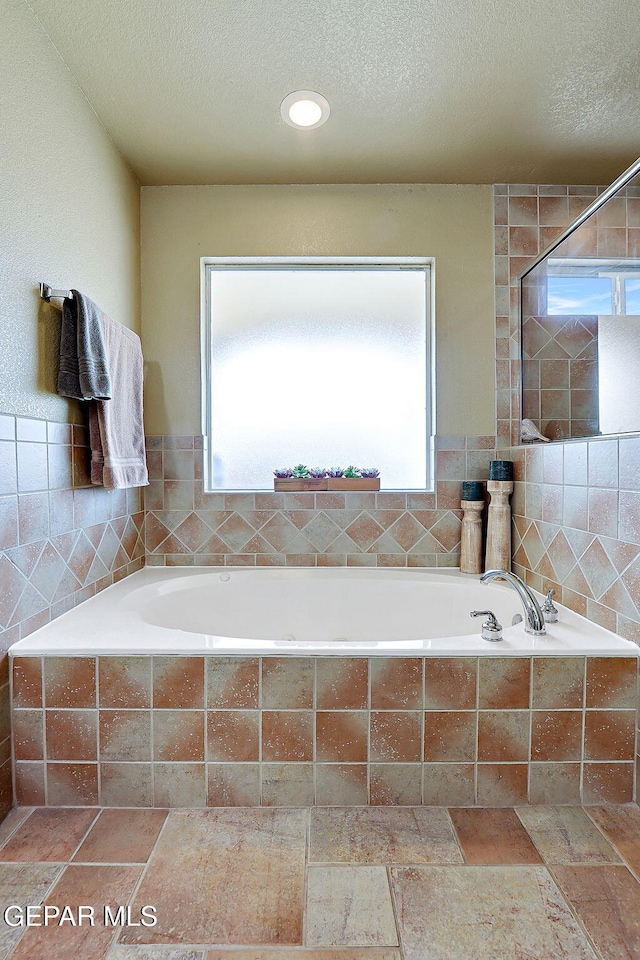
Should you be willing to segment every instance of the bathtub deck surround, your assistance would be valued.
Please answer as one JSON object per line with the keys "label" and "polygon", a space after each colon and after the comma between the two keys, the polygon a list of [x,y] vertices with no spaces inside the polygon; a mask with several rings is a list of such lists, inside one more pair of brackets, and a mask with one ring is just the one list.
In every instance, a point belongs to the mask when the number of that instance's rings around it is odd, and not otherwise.
{"label": "bathtub deck surround", "polygon": [[515,942],[523,955],[550,960],[598,960],[637,956],[637,934],[640,812],[636,806],[571,808],[543,807],[490,809],[400,808],[335,808],[312,809],[118,810],[100,808],[16,809],[0,831],[0,867],[7,904],[95,904],[99,916],[105,903],[129,904],[136,920],[144,904],[156,907],[156,927],[52,926],[6,929],[2,942],[7,960],[74,957],[116,960],[360,960],[423,960],[425,942],[434,957],[511,958]]}
{"label": "bathtub deck surround", "polygon": [[[215,639],[202,616],[224,616],[253,606],[235,598],[226,612],[218,602],[198,611],[197,590],[211,598],[215,577],[223,591],[247,580],[261,578],[269,588],[262,601],[276,597],[279,578],[292,593],[292,617],[296,614],[295,581],[317,585],[326,579],[352,584],[349,597],[371,581],[389,577],[401,587],[440,577],[436,592],[445,593],[451,580],[471,584],[462,574],[389,571],[263,571],[222,568],[215,572],[142,570],[66,617],[65,630],[53,622],[13,648],[12,681],[16,798],[19,803],[36,806],[96,805],[145,807],[383,805],[499,806],[532,803],[566,804],[632,802],[634,785],[637,647],[594,626],[590,648],[587,622],[563,608],[545,638],[531,638],[520,625],[506,628],[504,646],[486,643],[477,635],[428,641],[241,640],[242,632],[225,619],[228,636]],[[508,622],[498,603],[520,607],[515,593],[502,586],[474,586]],[[155,610],[167,622],[172,606],[161,607],[167,597],[181,618],[194,611],[192,632],[148,622]],[[124,618],[111,634],[105,624],[108,607],[120,608]],[[100,647],[102,637],[121,637],[121,647]],[[87,626],[93,624],[96,652],[87,650]],[[478,630],[465,611],[467,630]],[[580,638],[583,647],[570,646],[569,638]]]}

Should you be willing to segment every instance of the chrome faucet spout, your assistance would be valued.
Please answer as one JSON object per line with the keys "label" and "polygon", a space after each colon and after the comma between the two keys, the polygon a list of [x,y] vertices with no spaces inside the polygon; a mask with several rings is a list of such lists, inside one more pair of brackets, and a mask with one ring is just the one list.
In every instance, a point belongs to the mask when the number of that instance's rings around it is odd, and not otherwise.
{"label": "chrome faucet spout", "polygon": [[525,632],[534,635],[542,635],[546,634],[544,615],[534,594],[521,578],[509,571],[493,569],[484,573],[480,578],[481,583],[487,583],[498,578],[504,579],[513,587],[518,594],[522,603],[524,614]]}

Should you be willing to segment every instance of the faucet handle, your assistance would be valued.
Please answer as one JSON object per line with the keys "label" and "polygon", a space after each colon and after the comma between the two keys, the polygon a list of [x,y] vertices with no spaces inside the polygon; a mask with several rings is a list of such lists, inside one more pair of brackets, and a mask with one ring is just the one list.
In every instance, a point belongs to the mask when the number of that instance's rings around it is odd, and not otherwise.
{"label": "faucet handle", "polygon": [[558,622],[559,617],[559,613],[552,599],[556,592],[554,589],[550,589],[547,593],[545,602],[541,609],[544,616],[545,622],[550,623]]}
{"label": "faucet handle", "polygon": [[502,626],[498,621],[493,612],[489,610],[472,610],[469,615],[473,618],[486,615],[487,619],[483,622],[481,635],[483,639],[490,641],[500,641],[503,639],[502,630]]}

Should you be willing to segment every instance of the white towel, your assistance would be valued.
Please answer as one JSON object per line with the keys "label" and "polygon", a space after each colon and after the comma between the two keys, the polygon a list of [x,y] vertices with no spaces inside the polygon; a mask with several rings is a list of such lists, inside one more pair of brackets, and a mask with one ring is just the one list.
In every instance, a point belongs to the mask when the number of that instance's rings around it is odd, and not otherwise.
{"label": "white towel", "polygon": [[91,483],[110,489],[117,489],[149,485],[144,444],[142,391],[143,383],[143,360],[139,336],[103,313],[103,330],[105,350],[112,388],[111,400],[92,400],[89,405],[89,416],[91,455]]}

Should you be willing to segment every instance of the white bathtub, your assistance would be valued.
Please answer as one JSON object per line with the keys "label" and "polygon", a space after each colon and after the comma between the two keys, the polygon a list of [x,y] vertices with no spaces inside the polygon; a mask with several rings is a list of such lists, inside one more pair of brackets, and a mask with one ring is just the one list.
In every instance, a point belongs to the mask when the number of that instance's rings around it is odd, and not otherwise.
{"label": "white bathtub", "polygon": [[[480,584],[479,580],[452,570],[391,570],[352,568],[147,568],[112,586],[10,647],[11,655],[48,655],[199,654],[383,656],[576,655],[637,656],[640,648],[559,605],[560,622],[547,625],[547,635],[535,638],[525,633],[522,623],[511,627],[513,615],[523,611],[515,590],[503,583]],[[491,609],[504,626],[504,640],[496,643],[480,638],[481,619],[470,619],[471,609]]]}

